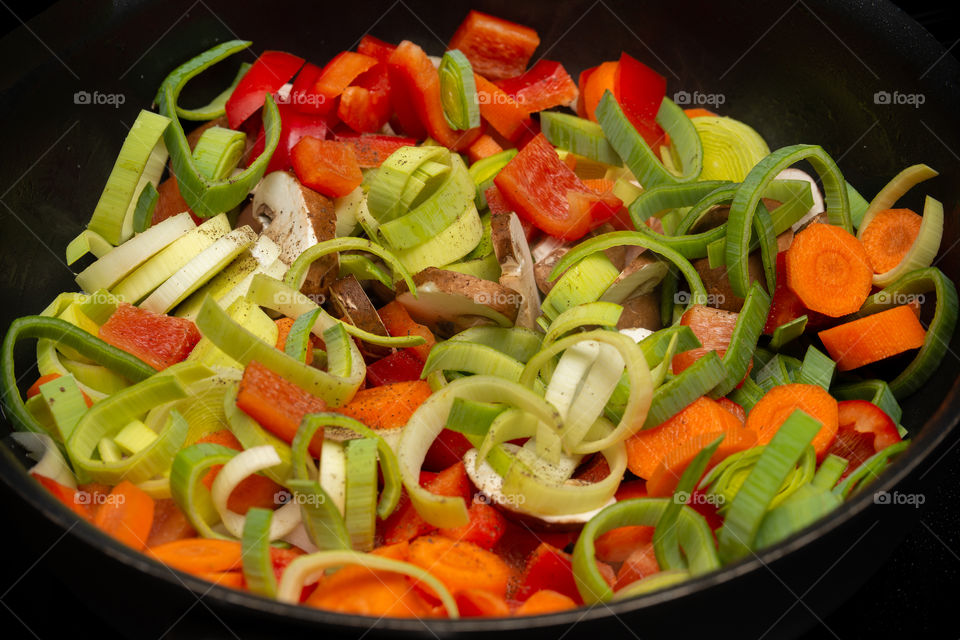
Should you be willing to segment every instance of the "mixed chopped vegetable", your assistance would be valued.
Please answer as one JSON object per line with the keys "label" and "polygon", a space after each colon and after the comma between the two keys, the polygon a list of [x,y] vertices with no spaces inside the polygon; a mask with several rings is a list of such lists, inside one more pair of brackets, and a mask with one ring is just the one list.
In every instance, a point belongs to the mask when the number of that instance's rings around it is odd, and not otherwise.
{"label": "mixed chopped vegetable", "polygon": [[[178,102],[185,83],[251,44],[225,41],[173,70],[130,130],[88,225],[65,250],[81,291],[62,293],[38,314],[13,321],[2,346],[3,407],[20,443],[38,460],[31,475],[80,518],[161,563],[212,582],[286,602],[373,616],[446,617],[536,615],[649,593],[719,569],[792,535],[842,505],[908,447],[899,403],[934,375],[956,326],[958,301],[954,284],[934,265],[943,232],[943,205],[927,195],[922,214],[894,206],[910,188],[938,174],[924,164],[907,168],[867,203],[820,145],[800,144],[773,150],[749,124],[701,109],[683,110],[666,97],[666,78],[627,53],[571,77],[561,62],[531,59],[540,41],[534,29],[471,11],[439,60],[409,40],[393,45],[368,35],[321,67],[289,53],[267,50],[209,105],[188,109]],[[39,377],[21,399],[12,357],[17,343],[35,339]],[[816,177],[792,167],[807,160]]]}

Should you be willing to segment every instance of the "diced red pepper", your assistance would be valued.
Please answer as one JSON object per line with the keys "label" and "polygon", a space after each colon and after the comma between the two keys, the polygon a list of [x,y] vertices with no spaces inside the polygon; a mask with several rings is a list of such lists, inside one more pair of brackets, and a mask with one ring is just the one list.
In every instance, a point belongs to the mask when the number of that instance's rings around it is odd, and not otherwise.
{"label": "diced red pepper", "polygon": [[430,446],[424,460],[423,467],[430,470],[438,470],[447,468],[462,460],[464,456],[473,446],[463,434],[444,428]]}
{"label": "diced red pepper", "polygon": [[304,552],[295,547],[287,549],[280,548],[271,546],[269,549],[270,557],[275,576],[278,583],[281,579],[284,571],[297,557],[301,556]]}
{"label": "diced red pepper", "polygon": [[525,106],[518,103],[509,95],[499,87],[480,75],[474,74],[476,84],[480,114],[485,121],[502,136],[512,142],[516,143],[523,139],[527,133],[533,130],[533,124],[529,115],[530,111]]}
{"label": "diced red pepper", "polygon": [[517,76],[523,73],[540,40],[535,30],[528,27],[511,22],[477,11],[470,11],[453,36],[449,44],[448,49],[459,49],[469,60],[475,72],[494,80]]}
{"label": "diced red pepper", "polygon": [[572,218],[578,219],[585,216],[590,220],[589,229],[594,229],[608,221],[622,208],[623,202],[611,193],[600,194],[593,192],[587,192],[572,190],[567,193]]}
{"label": "diced red pepper", "polygon": [[229,127],[234,130],[250,116],[263,106],[267,94],[273,94],[291,79],[304,64],[304,59],[285,52],[275,51],[265,51],[244,75],[225,104]]}
{"label": "diced red pepper", "polygon": [[701,347],[679,353],[673,357],[672,366],[674,373],[678,374],[690,366],[697,360],[711,351],[716,351],[719,357],[723,357],[729,345],[738,316],[737,313],[699,305],[695,305],[685,312],[681,318],[681,325],[689,326],[701,343]]}
{"label": "diced red pepper", "polygon": [[107,321],[100,327],[99,337],[110,344],[136,356],[157,370],[162,370],[185,359],[200,339],[201,335],[194,323],[188,319],[153,313],[126,303],[121,303]]}
{"label": "diced red pepper", "polygon": [[386,62],[390,55],[397,47],[373,36],[368,35],[364,35],[361,40],[357,48],[358,53],[375,58],[380,62]]}
{"label": "diced red pepper", "polygon": [[501,214],[506,214],[512,212],[513,208],[508,203],[495,184],[485,190],[484,195],[492,215]]}
{"label": "diced red pepper", "polygon": [[294,80],[290,93],[286,102],[299,112],[314,115],[319,115],[329,111],[325,96],[316,91],[315,84],[322,70],[319,66],[307,62],[299,72]]}
{"label": "diced red pepper", "polygon": [[314,90],[325,99],[320,111],[324,113],[328,112],[334,108],[336,98],[342,94],[346,88],[352,84],[356,78],[377,64],[377,59],[356,52],[344,51],[333,58],[322,70],[315,81]]}
{"label": "diced red pepper", "polygon": [[388,121],[392,112],[390,97],[390,86],[389,75],[386,63],[379,63],[357,78],[353,87],[348,87],[341,99],[341,109],[348,110],[355,108],[350,105],[344,106],[344,102],[350,102],[353,98],[346,95],[363,94],[352,89],[363,89],[367,94],[366,102],[370,113],[365,116],[355,118],[349,115],[346,117],[338,112],[342,120],[355,131],[372,133],[380,130]]}
{"label": "diced red pepper", "polygon": [[347,195],[362,183],[363,176],[351,146],[335,140],[323,140],[308,136],[300,140],[291,150],[292,167],[301,183],[327,196],[335,198]]}
{"label": "diced red pepper", "polygon": [[480,501],[473,501],[468,510],[469,523],[460,527],[440,530],[441,535],[457,540],[463,540],[474,543],[485,549],[492,549],[504,534],[506,527],[506,521],[503,515],[495,507]]}
{"label": "diced red pepper", "polygon": [[642,479],[635,479],[627,481],[621,483],[615,495],[615,499],[619,501],[637,498],[647,497],[646,482]]}
{"label": "diced red pepper", "polygon": [[359,135],[352,133],[348,134],[338,134],[336,139],[353,147],[360,168],[372,168],[379,167],[385,159],[401,147],[408,146],[414,146],[418,143],[415,138],[381,135]]}
{"label": "diced red pepper", "polygon": [[424,363],[417,357],[404,350],[399,350],[372,363],[367,366],[367,381],[372,386],[377,386],[399,382],[419,380],[422,372]]}
{"label": "diced red pepper", "polygon": [[[441,103],[439,74],[427,55],[418,45],[405,40],[397,47],[388,60],[388,67],[393,107],[405,131],[420,138],[421,130],[442,145],[457,151],[465,149],[482,133],[479,128],[461,131],[451,129],[446,121]],[[413,120],[419,121],[419,126]]]}
{"label": "diced red pepper", "polygon": [[85,496],[82,500],[78,491],[69,487],[62,485],[51,478],[35,473],[30,474],[48,491],[59,501],[76,514],[85,520],[92,521],[93,517],[93,512],[91,506]]}
{"label": "diced red pepper", "polygon": [[515,596],[519,600],[525,600],[538,590],[545,589],[550,589],[566,595],[579,604],[583,603],[573,575],[572,556],[546,543],[541,543],[534,551],[528,560],[520,580]]}
{"label": "diced red pepper", "polygon": [[[302,139],[309,136],[320,139],[325,139],[329,131],[328,120],[323,116],[307,114],[298,110],[294,104],[286,103],[277,105],[281,118],[281,134],[276,148],[269,162],[265,173],[290,169],[292,167],[291,150]],[[258,137],[250,153],[251,162],[260,156],[265,148],[265,136],[262,132]]]}
{"label": "diced red pepper", "polygon": [[576,100],[579,94],[578,88],[560,62],[545,60],[540,60],[530,69],[519,76],[498,81],[496,84],[529,112],[538,112],[552,107],[570,105]]}
{"label": "diced red pepper", "polygon": [[542,134],[538,134],[495,177],[494,182],[507,203],[519,216],[550,235],[568,240],[578,240],[589,231],[592,221],[590,215],[591,209],[572,210],[567,196],[570,191],[593,194],[571,169],[561,161],[555,150]]}
{"label": "diced red pepper", "polygon": [[[238,390],[236,403],[238,407],[258,422],[261,426],[286,442],[292,442],[304,416],[313,413],[327,411],[327,405],[321,398],[314,396],[295,384],[275,373],[256,361],[251,361],[245,369]],[[324,431],[320,429],[314,437],[309,447],[311,455],[320,458]]]}
{"label": "diced red pepper", "polygon": [[895,423],[882,409],[867,400],[847,400],[838,402],[839,418],[839,426],[836,439],[827,453],[836,455],[848,460],[849,464],[843,475],[847,475],[876,453],[902,440]]}
{"label": "diced red pepper", "polygon": [[627,117],[653,150],[663,143],[664,132],[655,120],[666,91],[666,81],[664,77],[626,53],[622,53],[615,74],[614,90],[615,98]]}
{"label": "diced red pepper", "polygon": [[[383,523],[384,544],[393,544],[408,541],[435,529],[421,518],[404,492],[396,510]],[[463,463],[459,462],[432,477],[428,474],[421,474],[421,485],[433,494],[452,497],[462,497],[469,505],[472,495],[472,486]]]}

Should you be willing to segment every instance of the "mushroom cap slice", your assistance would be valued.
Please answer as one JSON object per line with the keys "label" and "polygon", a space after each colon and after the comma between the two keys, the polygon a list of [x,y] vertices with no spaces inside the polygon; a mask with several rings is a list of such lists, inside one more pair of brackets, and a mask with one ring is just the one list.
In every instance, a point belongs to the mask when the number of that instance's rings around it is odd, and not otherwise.
{"label": "mushroom cap slice", "polygon": [[[693,260],[692,264],[700,276],[708,294],[708,306],[732,312],[739,312],[742,308],[745,299],[736,296],[731,287],[726,266],[722,265],[715,268],[710,267],[708,258]],[[755,252],[748,256],[748,271],[750,283],[759,282],[761,286],[766,287],[766,282],[761,257]]]}
{"label": "mushroom cap slice", "polygon": [[647,251],[638,256],[628,265],[605,291],[600,298],[601,301],[619,303],[634,295],[642,295],[650,293],[661,282],[668,272],[668,267],[665,262],[654,257]]}
{"label": "mushroom cap slice", "polygon": [[[289,265],[307,249],[320,242],[335,238],[336,216],[334,203],[324,196],[302,185],[291,172],[277,171],[267,175],[258,186],[252,202],[252,214],[263,226],[262,234],[274,240],[281,248],[280,259]],[[339,260],[336,254],[330,254],[320,258],[311,265],[301,291],[309,296],[323,295],[337,276],[339,268]]]}
{"label": "mushroom cap slice", "polygon": [[660,296],[656,293],[648,293],[632,297],[622,302],[623,311],[617,324],[617,329],[642,329],[652,331],[658,331],[661,327]]}
{"label": "mushroom cap slice", "polygon": [[396,300],[404,306],[414,320],[429,327],[433,332],[443,337],[449,337],[469,327],[490,324],[502,326],[512,326],[516,320],[520,305],[521,295],[510,289],[499,284],[461,273],[430,267],[414,275],[413,280],[416,286],[417,297],[412,296],[404,281],[398,282]]}
{"label": "mushroom cap slice", "polygon": [[560,260],[570,249],[566,246],[560,246],[534,264],[534,275],[537,286],[541,293],[547,295],[560,278],[551,281],[549,277],[554,267]]}
{"label": "mushroom cap slice", "polygon": [[521,296],[520,306],[516,320],[516,326],[533,330],[539,330],[536,320],[541,315],[540,298],[534,273],[534,265],[529,246],[523,228],[517,215],[512,212],[491,214],[491,238],[493,249],[501,268],[500,284],[511,289]]}
{"label": "mushroom cap slice", "polygon": [[[388,332],[373,304],[354,275],[351,274],[333,282],[328,289],[328,297],[333,315],[359,328],[376,335],[389,336]],[[362,341],[358,341],[361,353],[375,359],[384,357],[392,352],[391,348],[366,343]]]}

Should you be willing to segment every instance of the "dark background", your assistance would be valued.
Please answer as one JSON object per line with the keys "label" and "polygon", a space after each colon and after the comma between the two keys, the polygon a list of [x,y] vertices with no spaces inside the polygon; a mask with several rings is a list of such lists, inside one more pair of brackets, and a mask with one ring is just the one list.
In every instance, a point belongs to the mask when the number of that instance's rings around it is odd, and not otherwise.
{"label": "dark background", "polygon": [[[858,593],[805,638],[854,638],[919,637],[960,638],[956,599],[960,588],[960,492],[956,480],[960,475],[960,446],[946,451],[933,473],[939,477],[940,491],[927,493],[921,522]],[[106,640],[116,637],[107,622],[94,617],[52,576],[41,558],[18,552],[23,546],[22,537],[30,533],[18,529],[17,523],[0,519],[0,638],[35,638],[85,637],[96,630],[98,638]],[[955,56],[954,46],[960,41],[960,12],[949,2],[895,2],[926,28]],[[0,37],[27,21],[53,4],[44,0],[18,1],[0,0]],[[190,638],[187,629],[174,627],[166,634],[168,638]],[[738,611],[731,611],[731,615],[749,615],[749,602]],[[150,594],[144,593],[144,606],[150,606]],[[3,60],[4,65],[14,65],[17,61]]]}

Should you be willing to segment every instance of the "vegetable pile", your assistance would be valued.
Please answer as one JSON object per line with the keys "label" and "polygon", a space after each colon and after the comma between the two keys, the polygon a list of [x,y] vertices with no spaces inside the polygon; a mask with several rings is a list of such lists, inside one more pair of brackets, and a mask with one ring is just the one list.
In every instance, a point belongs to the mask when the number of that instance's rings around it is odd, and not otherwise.
{"label": "vegetable pile", "polygon": [[[636,596],[717,570],[807,528],[871,482],[908,444],[899,403],[934,375],[956,327],[956,287],[934,264],[943,235],[943,205],[927,195],[922,214],[894,206],[911,187],[938,174],[924,164],[907,168],[867,203],[821,146],[802,144],[772,150],[750,125],[701,109],[683,110],[666,97],[666,79],[627,53],[572,77],[558,61],[530,61],[540,41],[534,29],[471,11],[438,60],[409,40],[393,45],[368,36],[321,67],[289,53],[267,50],[209,105],[187,109],[178,100],[187,82],[251,44],[225,41],[175,69],[131,128],[90,221],[65,251],[81,291],[62,293],[37,315],[14,320],[2,345],[3,407],[20,443],[38,460],[31,474],[78,517],[163,564],[213,582],[290,603],[373,616],[444,617],[534,615]],[[21,398],[13,362],[14,347],[33,338],[40,377]],[[819,180],[792,166],[807,160]]]}

